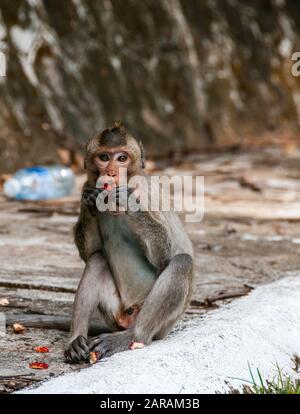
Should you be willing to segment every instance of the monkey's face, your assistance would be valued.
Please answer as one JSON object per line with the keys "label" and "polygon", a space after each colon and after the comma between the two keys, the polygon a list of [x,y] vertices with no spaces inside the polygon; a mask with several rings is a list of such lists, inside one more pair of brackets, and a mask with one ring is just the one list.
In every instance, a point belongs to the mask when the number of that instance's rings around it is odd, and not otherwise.
{"label": "monkey's face", "polygon": [[[113,126],[115,127],[106,130],[92,138],[87,145],[86,149],[87,151],[85,161],[85,165],[88,172],[89,181],[92,186],[101,177],[103,177],[102,183],[105,177],[108,178],[107,182],[118,186],[123,174],[126,174],[128,179],[134,176],[143,174],[144,162],[144,152],[141,143],[138,143],[131,135],[127,134],[124,128]],[[123,185],[125,180],[121,180]]]}
{"label": "monkey's face", "polygon": [[94,159],[94,162],[97,168],[101,182],[109,184],[113,186],[118,186],[122,177],[127,174],[127,170],[131,168],[130,167],[132,161],[130,155],[126,149],[126,148],[119,147],[110,149],[106,148],[101,149]]}

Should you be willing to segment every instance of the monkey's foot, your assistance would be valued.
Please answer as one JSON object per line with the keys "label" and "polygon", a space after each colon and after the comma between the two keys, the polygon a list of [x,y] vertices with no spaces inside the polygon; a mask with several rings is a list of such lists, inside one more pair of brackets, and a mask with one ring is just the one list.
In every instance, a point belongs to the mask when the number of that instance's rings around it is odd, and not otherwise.
{"label": "monkey's foot", "polygon": [[98,359],[100,359],[111,356],[116,353],[124,351],[129,349],[131,344],[134,340],[132,331],[129,328],[128,330],[120,332],[106,334],[102,334],[98,336],[91,339],[89,345],[90,352],[98,352]]}
{"label": "monkey's foot", "polygon": [[82,336],[78,336],[69,346],[65,351],[64,354],[66,362],[71,363],[79,363],[84,361],[88,361],[89,357],[89,349],[88,340],[84,337]]}

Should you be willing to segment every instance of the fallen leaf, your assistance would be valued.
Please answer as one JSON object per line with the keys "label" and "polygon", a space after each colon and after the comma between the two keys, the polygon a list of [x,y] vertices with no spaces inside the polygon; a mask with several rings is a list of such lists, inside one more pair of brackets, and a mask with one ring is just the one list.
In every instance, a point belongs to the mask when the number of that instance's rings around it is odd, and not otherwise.
{"label": "fallen leaf", "polygon": [[7,298],[3,298],[1,299],[0,300],[0,306],[8,306],[10,302],[9,301]]}
{"label": "fallen leaf", "polygon": [[49,365],[47,363],[35,361],[35,362],[30,363],[29,366],[32,369],[48,369]]}
{"label": "fallen leaf", "polygon": [[39,347],[35,347],[34,350],[35,352],[40,353],[47,353],[49,352],[49,348],[45,346],[37,346]]}
{"label": "fallen leaf", "polygon": [[90,364],[92,364],[96,363],[99,358],[99,352],[90,352],[89,356],[89,360]]}
{"label": "fallen leaf", "polygon": [[14,326],[13,327],[14,333],[19,334],[24,332],[25,331],[25,327],[22,324],[16,323],[12,325]]}
{"label": "fallen leaf", "polygon": [[144,347],[145,345],[144,343],[140,342],[132,342],[129,346],[130,349],[132,350],[136,349],[140,349]]}

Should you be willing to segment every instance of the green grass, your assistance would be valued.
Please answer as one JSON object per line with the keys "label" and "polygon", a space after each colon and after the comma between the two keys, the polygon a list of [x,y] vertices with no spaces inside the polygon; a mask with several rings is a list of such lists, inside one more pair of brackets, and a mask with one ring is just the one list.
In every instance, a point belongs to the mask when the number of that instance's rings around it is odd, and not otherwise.
{"label": "green grass", "polygon": [[272,380],[265,379],[264,380],[258,368],[256,371],[258,379],[256,380],[252,370],[248,362],[249,371],[251,377],[251,381],[246,381],[248,385],[243,385],[243,393],[246,394],[300,394],[300,379],[296,380],[292,379],[289,375],[284,375],[278,365],[276,363],[277,370],[276,374]]}

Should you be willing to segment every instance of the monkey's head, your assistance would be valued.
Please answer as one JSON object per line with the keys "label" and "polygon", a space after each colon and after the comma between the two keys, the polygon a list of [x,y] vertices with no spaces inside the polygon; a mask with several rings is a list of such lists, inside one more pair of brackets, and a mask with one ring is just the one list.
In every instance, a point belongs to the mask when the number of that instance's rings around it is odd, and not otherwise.
{"label": "monkey's head", "polygon": [[127,169],[127,177],[130,178],[131,176],[141,174],[145,166],[144,151],[141,143],[139,142],[127,132],[121,122],[115,122],[113,127],[106,129],[92,138],[87,145],[86,151],[85,166],[89,175],[89,179],[96,182],[99,177],[108,177],[118,186],[120,175],[120,169]]}

